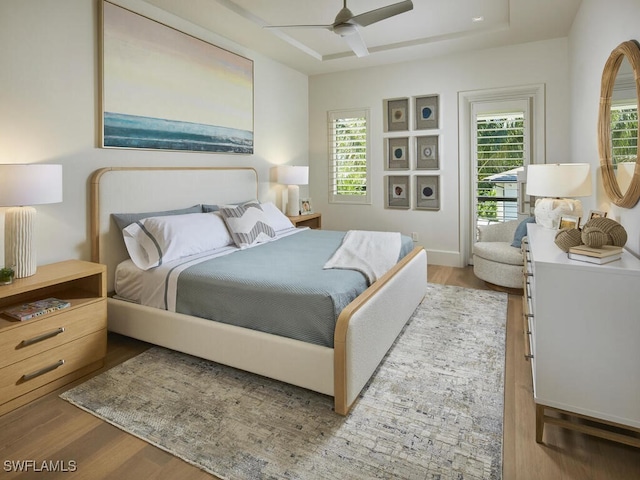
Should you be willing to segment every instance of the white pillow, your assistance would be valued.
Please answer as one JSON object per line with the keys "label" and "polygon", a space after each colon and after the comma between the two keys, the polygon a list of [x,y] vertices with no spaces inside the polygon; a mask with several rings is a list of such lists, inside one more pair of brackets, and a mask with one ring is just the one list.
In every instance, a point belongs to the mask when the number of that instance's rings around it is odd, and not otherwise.
{"label": "white pillow", "polygon": [[124,241],[131,259],[137,267],[146,270],[176,259],[226,246],[232,243],[232,239],[222,218],[216,213],[193,213],[195,214],[176,215],[157,217],[149,217],[131,224],[123,230]]}
{"label": "white pillow", "polygon": [[288,229],[294,228],[293,224],[288,217],[277,208],[275,204],[271,202],[261,203],[261,206],[266,216],[269,223],[276,232]]}
{"label": "white pillow", "polygon": [[276,235],[274,230],[270,224],[266,214],[262,209],[259,203],[255,202],[250,202],[240,205],[221,206],[219,212],[226,224],[235,244],[240,248],[244,248],[272,240]]}

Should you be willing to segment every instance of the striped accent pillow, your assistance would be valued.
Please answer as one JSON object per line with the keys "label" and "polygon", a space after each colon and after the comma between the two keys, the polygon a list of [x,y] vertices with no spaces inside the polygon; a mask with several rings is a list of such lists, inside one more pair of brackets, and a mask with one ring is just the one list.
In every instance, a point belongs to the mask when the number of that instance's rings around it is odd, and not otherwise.
{"label": "striped accent pillow", "polygon": [[256,244],[270,241],[276,236],[275,231],[269,223],[267,216],[258,202],[248,202],[244,204],[235,206],[221,206],[219,212],[225,222],[235,244],[240,248],[246,248]]}

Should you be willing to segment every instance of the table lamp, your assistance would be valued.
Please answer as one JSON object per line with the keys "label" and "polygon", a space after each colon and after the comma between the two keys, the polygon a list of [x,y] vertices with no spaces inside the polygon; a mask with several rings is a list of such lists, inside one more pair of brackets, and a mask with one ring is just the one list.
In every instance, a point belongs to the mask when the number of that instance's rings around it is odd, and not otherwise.
{"label": "table lamp", "polygon": [[295,216],[300,214],[299,203],[299,185],[304,185],[308,184],[308,166],[298,166],[282,165],[277,167],[277,183],[288,185],[288,197],[286,214],[290,216]]}
{"label": "table lamp", "polygon": [[11,207],[5,213],[5,267],[12,267],[15,272],[15,278],[23,278],[35,274],[37,268],[35,242],[35,226],[36,210],[31,205],[55,203],[62,202],[62,165],[42,164],[1,164],[0,169],[0,207]]}
{"label": "table lamp", "polygon": [[590,164],[582,163],[568,163],[566,164],[530,164],[527,168],[527,181],[526,194],[537,197],[534,212],[536,223],[548,228],[557,228],[561,216],[572,216],[579,217],[583,216],[582,204],[580,200],[566,197],[581,197],[591,195],[591,187]]}

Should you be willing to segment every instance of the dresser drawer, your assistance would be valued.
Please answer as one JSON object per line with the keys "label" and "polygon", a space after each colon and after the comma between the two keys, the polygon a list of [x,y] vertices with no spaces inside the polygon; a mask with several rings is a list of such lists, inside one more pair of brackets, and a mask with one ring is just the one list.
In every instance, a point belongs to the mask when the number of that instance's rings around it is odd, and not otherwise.
{"label": "dresser drawer", "polygon": [[38,319],[19,322],[15,328],[6,330],[0,337],[0,349],[3,353],[0,357],[0,368],[10,365],[82,337],[90,333],[106,329],[107,323],[107,307],[106,298],[74,308],[61,310]]}
{"label": "dresser drawer", "polygon": [[106,355],[107,334],[105,329],[80,338],[19,362],[0,369],[0,405],[28,392],[73,372],[83,367],[100,360]]}

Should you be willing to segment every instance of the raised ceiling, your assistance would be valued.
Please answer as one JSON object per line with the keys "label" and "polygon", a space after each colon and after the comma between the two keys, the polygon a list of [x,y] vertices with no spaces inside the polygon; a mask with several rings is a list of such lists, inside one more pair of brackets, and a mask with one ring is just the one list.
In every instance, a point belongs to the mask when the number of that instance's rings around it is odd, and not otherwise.
{"label": "raised ceiling", "polygon": [[[339,10],[344,6],[342,0],[145,0],[149,3],[308,75],[312,75],[438,56],[458,52],[516,44],[567,36],[581,0],[413,0],[413,10],[359,29],[370,53],[363,57],[356,57],[341,37],[326,29],[282,29],[262,28],[267,25],[310,24],[331,24]],[[395,3],[400,0],[348,0],[347,5],[354,15]]]}

